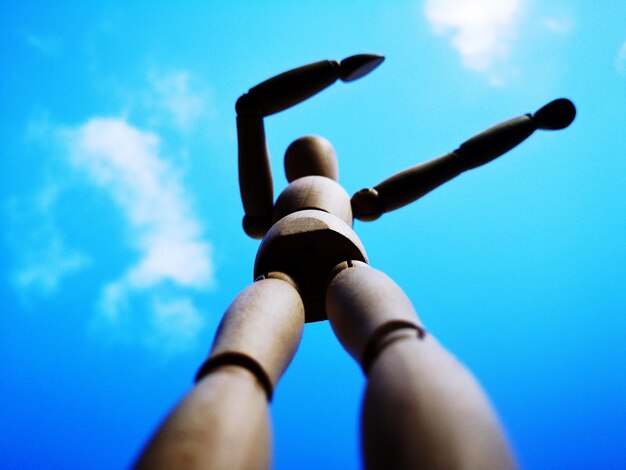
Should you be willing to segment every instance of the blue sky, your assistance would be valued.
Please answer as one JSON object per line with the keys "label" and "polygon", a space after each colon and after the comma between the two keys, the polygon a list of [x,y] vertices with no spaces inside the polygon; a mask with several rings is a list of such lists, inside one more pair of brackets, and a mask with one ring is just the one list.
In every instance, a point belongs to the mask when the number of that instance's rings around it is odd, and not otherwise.
{"label": "blue sky", "polygon": [[[234,296],[250,282],[257,242],[244,237],[237,183],[234,102],[250,87],[279,72],[317,60],[338,59],[361,52],[383,53],[387,59],[374,73],[352,84],[340,83],[295,108],[266,119],[266,126],[277,192],[285,186],[281,155],[292,140],[304,134],[320,134],[332,141],[340,158],[340,180],[350,194],[409,166],[443,154],[490,125],[533,110],[562,95],[575,102],[579,115],[566,131],[539,133],[498,161],[463,175],[412,205],[372,223],[355,223],[373,265],[389,274],[406,291],[429,330],[476,373],[497,409],[524,468],[624,468],[626,464],[626,319],[626,2],[510,0],[351,2],[267,2],[5,2],[1,19],[0,135],[3,170],[0,174],[0,249],[2,324],[0,331],[0,454],[3,468],[106,469],[127,467],[161,419],[185,392],[209,348],[220,317]],[[364,378],[323,322],[306,326],[300,351],[278,387],[272,404],[276,468],[359,468],[358,417]]]}

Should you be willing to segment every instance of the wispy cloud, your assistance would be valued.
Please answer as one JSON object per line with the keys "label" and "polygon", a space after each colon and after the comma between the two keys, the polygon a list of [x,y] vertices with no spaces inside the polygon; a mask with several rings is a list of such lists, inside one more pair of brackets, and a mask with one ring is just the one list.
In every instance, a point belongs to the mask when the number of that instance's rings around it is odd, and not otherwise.
{"label": "wispy cloud", "polygon": [[[89,243],[82,234],[71,232],[82,245],[79,251],[68,242],[68,228],[57,219],[57,213],[71,211],[85,186],[96,186],[117,208],[124,222],[124,239],[119,241],[120,248],[130,248],[135,254],[115,275],[101,282],[99,296],[94,297],[95,325],[99,335],[141,343],[164,352],[187,350],[199,336],[207,319],[197,306],[198,295],[214,284],[214,277],[211,246],[204,236],[202,224],[182,183],[183,176],[171,159],[162,154],[161,140],[172,138],[177,142],[177,131],[190,132],[199,120],[208,118],[214,109],[208,87],[184,70],[167,74],[150,73],[146,88],[132,93],[140,99],[124,101],[136,110],[139,120],[159,131],[149,131],[130,123],[129,117],[93,117],[76,126],[67,126],[52,122],[47,113],[31,121],[26,128],[26,142],[41,147],[45,179],[43,189],[34,196],[14,196],[4,206],[8,222],[5,236],[13,247],[14,260],[10,279],[26,304],[32,302],[34,294],[48,296],[62,294],[65,280],[89,267],[97,268],[99,253],[88,253]],[[34,36],[29,39],[32,47],[44,47]]]}
{"label": "wispy cloud", "polygon": [[27,44],[32,48],[42,54],[48,56],[54,56],[59,54],[62,49],[62,41],[60,37],[56,35],[45,35],[30,33],[23,33],[23,36]]}
{"label": "wispy cloud", "polygon": [[200,119],[214,117],[215,109],[210,90],[188,71],[173,71],[166,73],[162,73],[152,70],[148,75],[148,79],[151,89],[146,95],[144,105],[156,116],[160,115],[165,117],[167,121],[180,131],[189,131]]}
{"label": "wispy cloud", "polygon": [[197,341],[207,323],[206,316],[194,303],[191,297],[179,288],[165,283],[147,290],[135,289],[124,277],[105,285],[97,306],[98,314],[92,324],[92,331],[100,338],[104,331],[108,338],[116,342],[131,343],[138,343],[150,349],[164,353],[175,353],[185,351],[197,345]]}
{"label": "wispy cloud", "polygon": [[198,287],[207,285],[212,279],[212,271],[209,259],[209,245],[202,240],[199,224],[191,210],[176,172],[159,154],[159,138],[156,134],[140,130],[119,118],[94,118],[85,124],[66,133],[72,163],[78,168],[85,169],[93,182],[109,192],[123,213],[136,235],[137,246],[143,254],[141,261],[131,270],[129,279],[137,286],[151,285],[164,279],[169,279],[183,286]]}
{"label": "wispy cloud", "polygon": [[626,74],[626,41],[625,41],[619,50],[616,57],[615,62],[616,70],[621,74]]}
{"label": "wispy cloud", "polygon": [[570,17],[564,16],[556,17],[558,16],[549,16],[544,18],[542,22],[544,26],[548,31],[559,34],[566,34],[570,32],[574,29],[575,23]]}
{"label": "wispy cloud", "polygon": [[58,197],[58,187],[48,186],[31,200],[21,200],[13,197],[7,204],[8,222],[5,234],[9,242],[14,247],[15,267],[10,279],[22,294],[34,293],[40,295],[49,296],[57,293],[64,279],[83,270],[91,265],[92,261],[88,255],[80,251],[68,247],[55,219],[52,207]]}
{"label": "wispy cloud", "polygon": [[518,24],[523,6],[521,0],[427,0],[425,4],[425,16],[436,34],[451,37],[451,43],[461,56],[463,65],[469,69],[486,74],[493,84],[501,84],[502,78],[496,66],[509,58],[512,41],[516,38]]}
{"label": "wispy cloud", "polygon": [[[83,125],[63,132],[72,165],[87,174],[90,180],[109,194],[124,216],[128,224],[131,242],[138,254],[138,259],[117,279],[110,281],[103,289],[99,303],[100,320],[109,326],[122,327],[132,330],[148,343],[152,343],[154,337],[167,337],[172,345],[197,335],[203,322],[189,296],[189,289],[205,288],[213,283],[213,269],[211,261],[211,246],[203,238],[200,223],[194,214],[175,170],[159,153],[159,138],[156,134],[138,129],[121,118],[93,118]],[[138,316],[137,310],[150,311],[150,317]]]}

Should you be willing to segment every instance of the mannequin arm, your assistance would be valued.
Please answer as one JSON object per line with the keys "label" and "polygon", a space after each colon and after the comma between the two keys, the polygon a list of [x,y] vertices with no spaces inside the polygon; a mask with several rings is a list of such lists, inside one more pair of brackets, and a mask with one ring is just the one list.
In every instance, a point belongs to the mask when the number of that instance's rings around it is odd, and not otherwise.
{"label": "mannequin arm", "polygon": [[351,202],[355,218],[365,221],[375,220],[383,214],[407,205],[463,172],[475,168],[491,161],[510,150],[522,142],[538,129],[553,130],[566,128],[573,120],[576,112],[573,104],[568,99],[559,99],[549,103],[532,115],[528,114],[509,120],[488,129],[465,142],[457,149],[441,157],[405,170],[387,179],[370,189],[364,189],[353,195]]}
{"label": "mannequin arm", "polygon": [[355,80],[368,73],[380,64],[385,59],[379,55],[363,54],[350,57],[340,62],[334,61],[321,61],[294,69],[274,77],[250,89],[248,93],[239,98],[236,104],[238,141],[239,154],[238,158],[240,191],[245,213],[243,224],[245,232],[253,238],[262,238],[270,227],[273,204],[273,184],[262,118],[296,105],[331,85],[338,79],[347,82]]}

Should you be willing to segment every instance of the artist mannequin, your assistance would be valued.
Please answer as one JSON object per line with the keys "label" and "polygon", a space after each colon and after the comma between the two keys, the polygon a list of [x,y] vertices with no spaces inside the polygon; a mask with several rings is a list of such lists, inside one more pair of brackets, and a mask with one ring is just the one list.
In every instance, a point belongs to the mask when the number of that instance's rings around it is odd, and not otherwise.
{"label": "artist mannequin", "polygon": [[537,111],[502,123],[470,139],[453,152],[390,177],[373,188],[359,191],[351,198],[339,184],[337,160],[331,144],[321,137],[309,136],[296,140],[286,151],[285,168],[289,184],[274,203],[272,181],[262,119],[305,100],[340,79],[348,83],[370,72],[384,60],[380,56],[365,54],[339,61],[323,61],[286,72],[255,87],[237,101],[240,189],[245,213],[243,225],[246,234],[262,240],[254,266],[254,282],[235,299],[222,319],[210,355],[197,374],[195,386],[164,422],[139,458],[136,468],[189,469],[254,469],[271,467],[269,404],[274,387],[296,352],[305,322],[328,319],[341,344],[361,366],[367,378],[362,415],[362,449],[366,468],[395,469],[424,468],[513,469],[516,465],[489,401],[472,375],[424,329],[409,299],[389,277],[370,266],[363,245],[352,228],[353,217],[367,222],[410,203],[464,171],[485,164],[516,146],[538,129],[563,129],[573,121],[576,108],[566,99],[555,100]]}

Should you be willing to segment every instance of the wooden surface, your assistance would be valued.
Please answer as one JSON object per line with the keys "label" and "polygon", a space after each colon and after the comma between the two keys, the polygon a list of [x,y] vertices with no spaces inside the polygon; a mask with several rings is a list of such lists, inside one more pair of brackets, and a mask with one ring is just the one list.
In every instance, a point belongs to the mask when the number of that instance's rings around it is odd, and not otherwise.
{"label": "wooden surface", "polygon": [[327,314],[334,330],[345,349],[363,365],[365,353],[374,338],[376,355],[367,369],[368,378],[362,414],[362,449],[366,469],[451,469],[502,470],[516,467],[495,414],[479,385],[469,372],[428,333],[420,337],[419,321],[409,300],[399,287],[386,275],[362,263],[352,263],[352,268],[345,264],[329,285],[327,297]]}
{"label": "wooden surface", "polygon": [[[239,182],[241,197],[244,208],[243,228],[246,234],[255,239],[262,239],[270,227],[273,203],[273,183],[264,130],[263,118],[293,106],[309,98],[332,84],[339,79],[346,81],[356,80],[376,68],[385,58],[374,54],[362,54],[345,58],[341,63],[334,61],[320,61],[291,70],[271,78],[252,88],[238,99],[235,107],[237,116]],[[317,136],[306,136],[295,141],[288,149],[285,158],[285,168],[288,180],[292,182],[302,177],[316,175],[337,180],[338,174],[336,157],[332,146],[327,140]]]}
{"label": "wooden surface", "polygon": [[350,198],[345,189],[332,179],[321,176],[305,176],[295,180],[281,193],[276,202],[273,214],[273,221],[275,222],[288,215],[305,209],[316,209],[334,215],[351,228],[353,220]]}
{"label": "wooden surface", "polygon": [[266,394],[253,375],[245,369],[233,366],[225,366],[208,375],[193,388],[168,417],[151,440],[136,464],[136,470],[162,470],[183,469],[187,470],[266,469],[271,468],[271,436]]}
{"label": "wooden surface", "polygon": [[284,163],[285,173],[288,181],[292,182],[299,178],[306,176],[315,175],[324,176],[333,180],[338,181],[339,175],[337,157],[334,149],[331,143],[326,139],[320,136],[313,136],[309,135],[300,138],[291,143],[285,152]]}
{"label": "wooden surface", "polygon": [[408,169],[390,177],[378,184],[372,190],[364,189],[354,194],[351,201],[355,218],[365,221],[375,220],[384,213],[400,208],[413,202],[444,183],[457,176],[465,169],[462,161],[456,153],[450,153],[441,157]]}
{"label": "wooden surface", "polygon": [[448,352],[429,334],[422,340],[417,340],[413,334],[405,332],[405,337],[392,342],[380,354],[370,369],[362,411],[362,447],[367,469],[452,469],[501,470],[516,468],[505,437],[486,395],[467,369]]}
{"label": "wooden surface", "polygon": [[[223,469],[236,470],[269,468],[271,464],[271,441],[267,389],[256,369],[222,363],[203,377],[168,417],[151,440],[137,462],[137,469]],[[230,306],[219,328],[208,362],[224,357],[243,356],[258,364],[274,386],[292,358],[300,341],[304,320],[304,308],[296,287],[289,278],[281,273],[271,273],[268,278],[257,281],[242,292]]]}
{"label": "wooden surface", "polygon": [[380,328],[389,323],[420,326],[420,322],[410,301],[397,284],[385,274],[363,263],[352,261],[349,268],[347,263],[343,263],[338,267],[339,271],[335,276],[328,287],[326,298],[326,308],[329,320],[335,334],[348,353],[360,363],[370,339]]}
{"label": "wooden surface", "polygon": [[249,94],[255,97],[261,105],[263,116],[268,116],[293,106],[311,97],[334,83],[339,77],[339,62],[332,60],[323,60],[293,69],[271,78],[257,85],[249,90]]}
{"label": "wooden surface", "polygon": [[334,215],[318,210],[300,210],[281,219],[270,229],[258,250],[254,268],[255,277],[271,271],[285,272],[292,276],[300,288],[305,307],[306,322],[326,320],[325,300],[326,289],[333,268],[339,263],[347,259],[353,259],[367,262],[367,256],[360,240],[352,229],[343,221]]}
{"label": "wooden surface", "polygon": [[359,220],[370,221],[376,220],[384,213],[395,210],[413,202],[463,172],[485,164],[504,154],[518,145],[534,133],[537,129],[556,130],[566,128],[575,119],[576,109],[568,99],[557,99],[540,108],[534,115],[528,114],[511,119],[491,127],[469,139],[452,152],[431,161],[409,168],[386,179],[372,188],[365,188],[354,194],[351,199],[354,216]]}
{"label": "wooden surface", "polygon": [[273,205],[273,183],[268,152],[266,147],[263,121],[260,116],[237,116],[238,150],[238,169],[240,192],[245,214],[248,220],[244,219],[244,230],[250,237],[258,239],[262,238],[269,228],[271,221],[271,216]]}
{"label": "wooden surface", "polygon": [[267,278],[253,283],[240,293],[228,309],[221,322],[208,360],[210,360],[224,354],[234,353],[246,356],[256,361],[266,373],[274,386],[295,353],[301,337],[304,323],[304,306],[295,284],[288,276],[278,272],[267,273]]}
{"label": "wooden surface", "polygon": [[240,189],[245,212],[244,229],[251,237],[262,238],[253,273],[260,278],[234,300],[222,321],[207,362],[200,369],[198,383],[167,418],[138,460],[137,468],[164,469],[267,469],[271,464],[268,397],[296,351],[305,321],[329,320],[340,342],[362,367],[368,377],[362,413],[362,444],[365,466],[372,469],[508,469],[516,467],[506,439],[488,399],[471,373],[423,329],[412,305],[402,290],[387,275],[368,266],[365,250],[352,228],[352,213],[362,220],[373,220],[385,212],[405,206],[460,173],[494,159],[519,144],[537,129],[555,130],[567,127],[575,117],[575,106],[566,99],[555,100],[532,115],[523,115],[495,126],[468,140],[452,153],[394,175],[369,190],[359,191],[351,200],[339,184],[336,156],[329,141],[312,135],[297,140],[287,151],[285,169],[290,184],[274,204],[271,174],[262,118],[297,104],[338,80],[351,81],[364,75],[382,63],[382,56],[360,54],[341,61],[321,61],[281,74],[254,87],[237,101]]}

